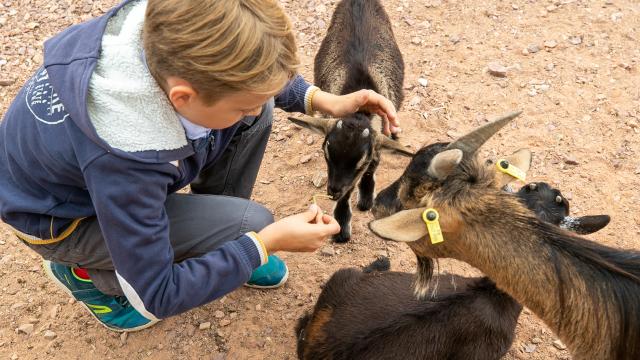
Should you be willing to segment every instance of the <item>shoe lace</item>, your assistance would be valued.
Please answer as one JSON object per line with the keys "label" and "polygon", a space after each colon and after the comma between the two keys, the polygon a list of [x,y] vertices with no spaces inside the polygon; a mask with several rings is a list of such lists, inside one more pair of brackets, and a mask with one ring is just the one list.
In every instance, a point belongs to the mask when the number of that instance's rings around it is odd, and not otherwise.
{"label": "shoe lace", "polygon": [[129,306],[129,302],[127,298],[124,296],[116,296],[115,299],[117,303],[124,307],[125,307]]}

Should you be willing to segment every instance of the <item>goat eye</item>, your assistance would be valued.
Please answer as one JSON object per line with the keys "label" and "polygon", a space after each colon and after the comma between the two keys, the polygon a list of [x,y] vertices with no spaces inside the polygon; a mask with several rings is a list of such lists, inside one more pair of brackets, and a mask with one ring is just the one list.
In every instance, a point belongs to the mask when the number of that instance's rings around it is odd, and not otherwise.
{"label": "goat eye", "polygon": [[555,200],[557,203],[562,203],[563,201],[562,197],[558,195]]}

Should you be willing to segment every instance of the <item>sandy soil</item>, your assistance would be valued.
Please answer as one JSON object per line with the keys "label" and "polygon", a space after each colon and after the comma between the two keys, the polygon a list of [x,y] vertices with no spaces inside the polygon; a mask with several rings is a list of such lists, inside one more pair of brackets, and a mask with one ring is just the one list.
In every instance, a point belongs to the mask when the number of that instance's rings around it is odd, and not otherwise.
{"label": "sandy soil", "polygon": [[[406,64],[406,100],[400,114],[404,132],[402,140],[416,149],[431,142],[449,140],[494,116],[516,109],[524,110],[523,116],[484,147],[483,156],[495,157],[522,147],[531,147],[535,156],[530,180],[546,181],[561,188],[573,204],[572,213],[579,215],[606,213],[613,217],[609,227],[590,237],[610,246],[640,249],[640,159],[640,79],[639,74],[640,4],[634,0],[596,1],[579,0],[539,1],[385,0]],[[332,246],[336,254],[283,254],[291,271],[290,280],[283,289],[268,291],[241,289],[206,306],[166,320],[146,331],[123,336],[105,330],[43,275],[36,255],[18,243],[5,227],[0,228],[0,358],[23,359],[130,358],[295,359],[294,325],[298,317],[313,306],[323,284],[337,268],[365,265],[380,254],[390,255],[393,269],[412,272],[416,264],[408,247],[384,242],[366,231],[370,214],[356,212],[353,227],[354,238],[346,245]],[[70,25],[104,13],[116,1],[0,0],[0,114],[4,113],[21,86],[42,61],[42,42],[47,38]],[[278,218],[298,212],[308,206],[310,195],[323,191],[312,186],[312,178],[326,171],[319,147],[320,137],[292,127],[279,112],[253,198],[270,207]],[[281,0],[299,32],[298,39],[306,77],[311,81],[313,57],[328,25],[335,1]],[[552,346],[556,338],[541,321],[525,309],[517,330],[518,336],[505,359],[570,359],[569,353]],[[406,158],[385,157],[378,171],[378,190],[395,180],[408,162]],[[477,273],[469,265],[443,260],[441,270],[466,274]],[[490,62],[497,62],[509,69],[505,78],[491,76],[485,71]],[[30,336],[15,331],[22,324],[35,324]],[[419,78],[429,80],[424,87]]]}

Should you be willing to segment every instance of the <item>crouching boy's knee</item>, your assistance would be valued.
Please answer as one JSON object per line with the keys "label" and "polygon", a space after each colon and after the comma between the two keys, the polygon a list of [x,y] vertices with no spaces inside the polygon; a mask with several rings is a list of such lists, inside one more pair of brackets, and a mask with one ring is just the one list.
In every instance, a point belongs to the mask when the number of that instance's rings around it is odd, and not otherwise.
{"label": "crouching boy's knee", "polygon": [[250,202],[243,220],[243,232],[249,232],[251,231],[258,232],[268,225],[274,222],[274,218],[272,213],[268,209],[263,206],[259,204],[254,202]]}

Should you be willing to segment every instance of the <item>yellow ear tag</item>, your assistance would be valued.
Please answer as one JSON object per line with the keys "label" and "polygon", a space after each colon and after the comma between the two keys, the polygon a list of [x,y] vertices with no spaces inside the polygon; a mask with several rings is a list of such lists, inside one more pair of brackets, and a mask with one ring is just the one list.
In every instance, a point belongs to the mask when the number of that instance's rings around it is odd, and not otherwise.
{"label": "yellow ear tag", "polygon": [[430,208],[425,210],[422,214],[422,218],[427,226],[428,231],[432,244],[436,244],[444,242],[443,236],[439,222],[439,214],[434,208]]}
{"label": "yellow ear tag", "polygon": [[511,164],[506,160],[502,159],[498,161],[496,165],[499,170],[500,171],[513,177],[524,182],[526,181],[526,174],[524,171],[517,167]]}

